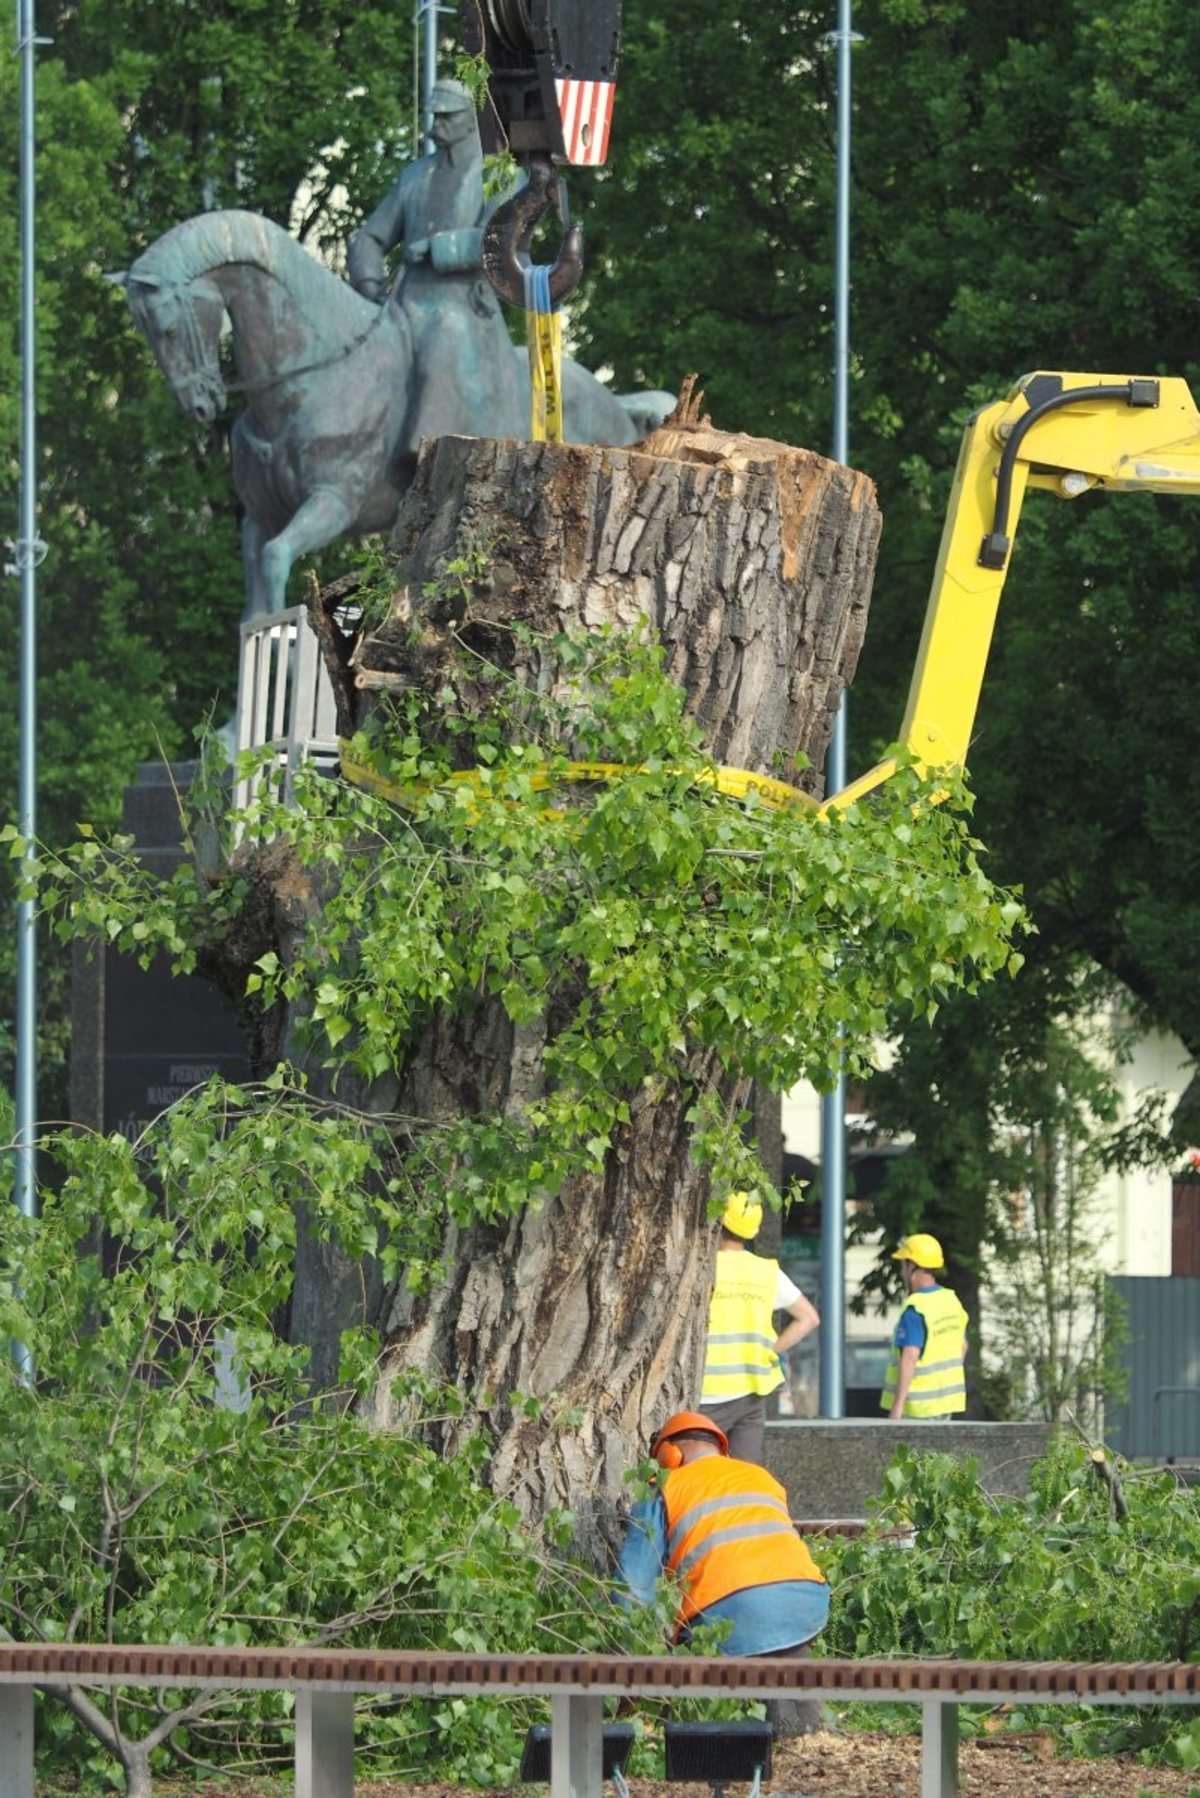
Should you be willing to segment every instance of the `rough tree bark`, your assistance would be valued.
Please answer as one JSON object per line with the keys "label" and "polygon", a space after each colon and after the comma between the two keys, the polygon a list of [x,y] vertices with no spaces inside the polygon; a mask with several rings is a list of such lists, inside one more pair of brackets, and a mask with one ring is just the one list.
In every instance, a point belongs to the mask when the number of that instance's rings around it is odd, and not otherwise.
{"label": "rough tree bark", "polygon": [[[393,534],[397,587],[390,618],[348,656],[323,624],[324,646],[347,727],[383,686],[416,685],[467,711],[486,702],[464,671],[464,642],[543,690],[556,680],[548,643],[558,629],[650,620],[715,760],[769,773],[779,752],[807,751],[813,791],[842,689],[852,676],[863,636],[881,519],[869,479],[808,451],[717,432],[692,411],[632,450],[452,438],[426,443]],[[583,1414],[581,1428],[564,1434],[521,1415],[498,1415],[492,1481],[529,1515],[561,1503],[577,1511],[586,1536],[663,1414],[695,1396],[712,1263],[706,1179],[690,1162],[683,1092],[637,1098],[601,1177],[576,1179],[556,1200],[499,1228],[475,1227],[447,1241],[452,1278],[430,1295],[384,1294],[380,1308],[392,1366],[445,1374],[467,1390],[552,1396]],[[438,1017],[397,1076],[370,1095],[379,1108],[432,1117],[521,1104],[539,1089],[542,1041],[536,1031],[515,1031],[495,1006],[467,1019]],[[327,1349],[362,1297],[359,1273],[331,1265],[301,1267],[293,1328]],[[284,951],[320,905],[312,888],[295,880],[278,892],[278,940]],[[438,582],[448,562],[472,547],[486,552],[487,573],[472,584]],[[744,1101],[745,1085],[726,1079],[730,1102]],[[383,1425],[393,1415],[382,1388],[376,1414]],[[513,640],[515,621],[532,627],[528,642]]]}

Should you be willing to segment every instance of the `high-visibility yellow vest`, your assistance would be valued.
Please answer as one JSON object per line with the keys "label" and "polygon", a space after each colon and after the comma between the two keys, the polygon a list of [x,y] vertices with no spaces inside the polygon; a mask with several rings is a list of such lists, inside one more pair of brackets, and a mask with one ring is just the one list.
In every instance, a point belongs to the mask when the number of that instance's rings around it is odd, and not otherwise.
{"label": "high-visibility yellow vest", "polygon": [[668,1567],[684,1582],[679,1619],[682,1624],[735,1591],[779,1582],[804,1581],[825,1582],[807,1547],[790,1522],[787,1495],[782,1485],[759,1466],[716,1455],[698,1459],[669,1474],[662,1488],[668,1529]]}
{"label": "high-visibility yellow vest", "polygon": [[784,1377],[774,1350],[773,1312],[779,1269],[776,1261],[746,1251],[724,1250],[718,1252],[716,1278],[710,1304],[705,1364],[700,1404],[719,1403],[750,1395],[766,1396],[782,1384]]}
{"label": "high-visibility yellow vest", "polygon": [[[907,1303],[919,1312],[926,1324],[926,1339],[915,1369],[902,1415],[915,1418],[942,1416],[965,1411],[966,1403],[963,1351],[968,1315],[953,1291],[941,1287],[931,1290],[911,1292]],[[880,1400],[881,1408],[890,1410],[897,1388],[900,1354],[894,1344]]]}

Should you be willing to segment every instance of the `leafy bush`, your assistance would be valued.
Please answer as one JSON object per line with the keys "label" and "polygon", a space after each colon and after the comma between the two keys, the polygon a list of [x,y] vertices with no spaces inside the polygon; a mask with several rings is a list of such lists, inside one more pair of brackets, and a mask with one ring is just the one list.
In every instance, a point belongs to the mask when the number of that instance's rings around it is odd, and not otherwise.
{"label": "leafy bush", "polygon": [[[446,1460],[421,1441],[430,1403],[463,1407],[459,1395],[413,1388],[405,1434],[370,1431],[352,1407],[376,1380],[374,1344],[360,1331],[343,1336],[341,1392],[313,1400],[306,1381],[306,1354],[279,1329],[290,1287],[299,1207],[318,1233],[358,1255],[384,1241],[395,1220],[386,1177],[387,1139],[355,1115],[282,1089],[245,1093],[216,1081],[160,1118],[141,1141],[64,1134],[49,1145],[65,1174],[36,1225],[0,1205],[0,1335],[27,1345],[37,1375],[28,1383],[8,1356],[0,1360],[0,1625],[16,1639],[62,1641],[345,1644],[512,1652],[648,1645],[655,1615],[632,1620],[610,1603],[604,1583],[565,1558],[571,1517],[553,1513],[536,1533],[486,1487],[488,1442],[477,1432]],[[290,1700],[283,1694],[162,1693],[125,1689],[111,1709],[70,1688],[67,1716],[46,1705],[40,1732],[51,1759],[100,1775],[120,1763],[130,1793],[147,1793],[154,1767],[286,1759]],[[512,1771],[526,1708],[449,1699],[367,1708],[360,1737],[397,1768],[493,1782]]]}
{"label": "leafy bush", "polygon": [[[830,1544],[821,1557],[835,1592],[831,1622],[821,1638],[824,1653],[853,1656],[946,1656],[980,1659],[1123,1661],[1200,1658],[1200,1503],[1168,1473],[1121,1470],[1127,1516],[1118,1519],[1085,1449],[1063,1438],[1031,1471],[1030,1491],[1024,1499],[994,1498],[982,1491],[974,1461],[901,1449],[889,1468],[872,1529],[860,1538]],[[1118,1733],[1166,1739],[1173,1725],[1138,1715],[1083,1714],[1073,1709],[1052,1711],[1050,1722],[1084,1746],[1107,1743]],[[883,1533],[899,1525],[912,1526],[916,1544],[904,1551]]]}

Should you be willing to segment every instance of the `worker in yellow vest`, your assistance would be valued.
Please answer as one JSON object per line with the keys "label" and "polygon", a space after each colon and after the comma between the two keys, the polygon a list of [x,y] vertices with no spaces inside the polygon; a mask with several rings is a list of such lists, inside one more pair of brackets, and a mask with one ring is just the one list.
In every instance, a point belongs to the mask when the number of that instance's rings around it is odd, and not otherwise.
{"label": "worker in yellow vest", "polygon": [[799,1651],[827,1622],[830,1598],[828,1585],[790,1519],[787,1496],[783,1486],[761,1467],[732,1457],[723,1431],[704,1414],[683,1411],[670,1418],[655,1435],[650,1452],[666,1472],[655,1495],[634,1506],[622,1551],[619,1574],[624,1597],[643,1603],[653,1600],[657,1579],[668,1570],[681,1582],[675,1639],[686,1640],[695,1625],[723,1622],[730,1627],[718,1651],[724,1655],[779,1655]]}
{"label": "worker in yellow vest", "polygon": [[905,1237],[891,1257],[898,1262],[909,1299],[894,1332],[892,1352],[880,1401],[890,1420],[948,1417],[966,1410],[964,1364],[968,1315],[955,1294],[935,1278],[945,1267],[941,1245],[933,1235],[918,1233]]}
{"label": "worker in yellow vest", "polygon": [[[763,1205],[750,1194],[735,1191],[729,1198],[721,1221],[715,1281],[710,1306],[700,1409],[722,1429],[734,1459],[762,1464],[764,1451],[765,1398],[785,1381],[779,1358],[819,1325],[819,1312],[773,1260],[750,1252],[748,1244],[757,1236],[763,1217]],[[774,1331],[774,1313],[786,1312],[789,1320],[780,1333]]]}

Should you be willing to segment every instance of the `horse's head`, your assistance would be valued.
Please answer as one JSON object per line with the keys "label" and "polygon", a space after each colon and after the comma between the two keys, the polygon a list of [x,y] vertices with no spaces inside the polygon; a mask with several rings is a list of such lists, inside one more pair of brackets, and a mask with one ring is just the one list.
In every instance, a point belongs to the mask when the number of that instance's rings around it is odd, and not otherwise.
{"label": "horse's head", "polygon": [[225,407],[226,395],[220,364],[219,346],[226,305],[217,284],[203,277],[174,282],[135,266],[109,278],[125,288],[135,322],[147,337],[157,361],[179,405],[193,420],[211,424]]}

